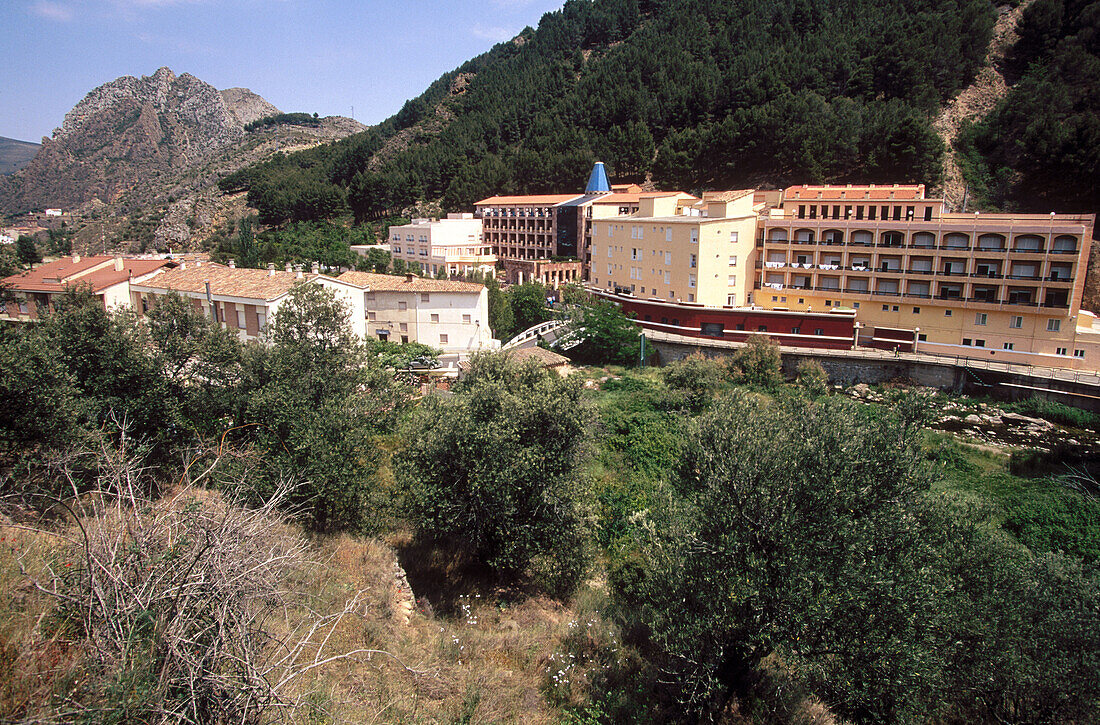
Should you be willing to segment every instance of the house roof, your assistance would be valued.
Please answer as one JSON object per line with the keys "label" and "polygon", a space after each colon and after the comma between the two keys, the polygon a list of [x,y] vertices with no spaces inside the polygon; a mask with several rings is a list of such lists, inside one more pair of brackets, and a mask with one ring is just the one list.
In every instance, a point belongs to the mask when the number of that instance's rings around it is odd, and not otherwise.
{"label": "house roof", "polygon": [[89,285],[95,293],[129,279],[143,276],[169,264],[168,260],[122,259],[122,270],[115,270],[115,257],[107,255],[97,255],[90,257],[64,257],[51,262],[42,264],[30,270],[4,278],[2,282],[17,290],[28,292],[59,293],[72,286]]}
{"label": "house roof", "polygon": [[581,194],[566,194],[562,195],[538,195],[516,196],[495,196],[475,202],[475,206],[492,205],[503,205],[507,204],[516,205],[553,205],[567,202],[582,196]]}
{"label": "house roof", "polygon": [[480,284],[460,281],[440,280],[412,275],[401,276],[353,271],[342,273],[337,279],[343,282],[366,288],[370,291],[395,292],[480,293],[485,287]]}
{"label": "house roof", "polygon": [[593,203],[602,204],[638,203],[641,198],[648,198],[669,197],[674,196],[689,201],[697,200],[697,198],[685,192],[678,191],[658,192],[614,192],[600,197]]}
{"label": "house roof", "polygon": [[729,202],[737,200],[755,193],[754,189],[741,189],[735,190],[704,192],[702,198],[702,202]]}
{"label": "house roof", "polygon": [[138,287],[165,290],[171,289],[180,292],[205,293],[205,286],[208,281],[213,295],[255,299],[267,301],[276,299],[288,293],[294,285],[304,280],[312,280],[321,275],[306,274],[300,279],[295,272],[275,271],[245,268],[233,268],[213,263],[206,263],[199,266],[190,265],[162,272],[141,283]]}
{"label": "house roof", "polygon": [[872,199],[877,200],[891,199],[908,200],[924,199],[925,185],[870,185],[831,186],[827,185],[803,185],[787,187],[784,191],[783,199],[798,200],[841,200],[845,199],[860,200]]}
{"label": "house roof", "polygon": [[511,349],[505,353],[512,359],[521,363],[531,359],[537,360],[541,364],[547,367],[555,367],[568,364],[572,362],[566,357],[550,350],[535,346],[534,347]]}

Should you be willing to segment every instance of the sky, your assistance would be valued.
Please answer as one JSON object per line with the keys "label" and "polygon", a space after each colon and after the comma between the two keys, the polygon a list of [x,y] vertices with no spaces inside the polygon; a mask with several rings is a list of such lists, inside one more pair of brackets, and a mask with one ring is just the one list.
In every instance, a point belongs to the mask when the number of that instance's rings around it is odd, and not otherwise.
{"label": "sky", "polygon": [[562,0],[242,0],[0,0],[0,26],[6,49],[0,67],[0,136],[36,142],[61,125],[65,114],[91,90],[118,77],[151,75],[164,65],[179,75],[186,72],[218,88],[247,87],[284,111],[350,116],[371,125],[395,113],[407,99],[418,95],[436,78],[529,26],[536,27],[543,14],[561,8]]}

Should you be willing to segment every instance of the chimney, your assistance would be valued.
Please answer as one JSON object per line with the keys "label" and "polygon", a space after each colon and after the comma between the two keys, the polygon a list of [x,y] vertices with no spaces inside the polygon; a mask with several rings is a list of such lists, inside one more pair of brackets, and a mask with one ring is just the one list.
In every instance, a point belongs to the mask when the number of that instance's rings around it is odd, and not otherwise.
{"label": "chimney", "polygon": [[295,275],[297,279],[303,279],[303,268],[301,264],[299,264],[294,266]]}
{"label": "chimney", "polygon": [[236,268],[235,259],[230,258],[228,262],[228,266],[231,270]]}
{"label": "chimney", "polygon": [[320,270],[319,269],[319,262],[317,261],[313,261],[311,267],[311,273],[314,274],[319,274]]}
{"label": "chimney", "polygon": [[81,258],[79,254],[75,253],[72,256],[73,263],[76,264],[80,262]]}
{"label": "chimney", "polygon": [[288,261],[285,266],[285,272],[289,273],[293,271],[292,264]]}
{"label": "chimney", "polygon": [[406,282],[410,283],[413,282],[414,276],[412,273],[407,273],[406,276]]}
{"label": "chimney", "polygon": [[267,266],[268,274],[269,277],[275,275],[275,267],[273,263],[269,263]]}
{"label": "chimney", "polygon": [[116,256],[114,259],[114,271],[123,271],[123,260],[121,256]]}

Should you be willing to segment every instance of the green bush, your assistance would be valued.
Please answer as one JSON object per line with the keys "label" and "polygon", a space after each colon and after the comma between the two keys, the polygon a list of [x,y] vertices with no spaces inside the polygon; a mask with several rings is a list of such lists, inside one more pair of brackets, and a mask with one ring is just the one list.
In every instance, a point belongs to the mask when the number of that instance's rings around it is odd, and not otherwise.
{"label": "green bush", "polygon": [[781,367],[781,355],[778,344],[766,335],[753,334],[748,339],[744,347],[739,348],[730,359],[730,367],[736,382],[768,389],[776,388],[784,382]]}
{"label": "green bush", "polygon": [[829,377],[819,361],[807,358],[800,361],[797,367],[796,374],[797,382],[810,394],[816,396],[824,395],[828,390]]}

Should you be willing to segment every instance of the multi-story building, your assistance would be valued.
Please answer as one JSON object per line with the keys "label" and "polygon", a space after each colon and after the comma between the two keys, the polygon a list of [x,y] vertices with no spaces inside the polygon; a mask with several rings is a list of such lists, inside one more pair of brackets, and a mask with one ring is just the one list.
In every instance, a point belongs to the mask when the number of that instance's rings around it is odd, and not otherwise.
{"label": "multi-story building", "polygon": [[349,305],[351,328],[361,339],[366,337],[366,329],[362,290],[357,286],[319,273],[316,264],[309,273],[287,267],[279,271],[270,265],[267,270],[239,268],[206,262],[182,263],[178,268],[161,272],[131,286],[132,303],[135,309],[146,312],[152,308],[160,297],[174,291],[188,300],[198,312],[235,332],[244,340],[258,340],[296,283],[318,284],[332,290]]}
{"label": "multi-story building", "polygon": [[493,338],[488,323],[488,294],[485,285],[458,281],[423,278],[410,274],[400,276],[351,271],[340,275],[339,281],[354,285],[361,290],[362,302],[360,306],[365,312],[366,336],[402,343],[416,342],[442,350],[444,358],[461,359],[478,350],[498,349],[501,343]]}
{"label": "multi-story building", "polygon": [[589,280],[592,286],[614,292],[629,293],[639,298],[700,304],[718,307],[746,305],[753,286],[752,271],[757,215],[753,190],[705,193],[702,200],[678,192],[639,194],[637,211],[627,216],[614,216],[593,220]]}
{"label": "multi-story building", "polygon": [[494,275],[497,258],[483,238],[482,220],[469,213],[450,214],[444,219],[413,219],[410,224],[389,227],[389,250],[394,260],[402,260],[411,268],[418,268],[425,274],[437,275],[441,269],[450,275],[467,274],[476,271]]}
{"label": "multi-story building", "polygon": [[0,310],[0,319],[19,320],[23,321],[36,319],[45,311],[52,308],[54,299],[70,288],[87,286],[106,308],[129,307],[131,302],[131,285],[139,282],[174,264],[168,259],[135,259],[103,255],[87,257],[72,255],[39,265],[30,270],[0,280],[0,284],[11,289],[15,299]]}
{"label": "multi-story building", "polygon": [[762,214],[756,248],[754,304],[773,310],[856,310],[863,340],[873,344],[900,342],[926,352],[1064,367],[1100,367],[1100,333],[1091,326],[1096,317],[1080,309],[1095,215],[949,213],[941,199],[926,199],[924,186],[869,186],[793,186],[784,191],[780,205]]}
{"label": "multi-story building", "polygon": [[476,202],[477,214],[482,224],[484,241],[504,264],[506,280],[514,284],[534,280],[546,284],[580,279],[582,269],[577,257],[576,234],[576,207],[562,205],[580,198],[579,194],[558,195],[496,196]]}

